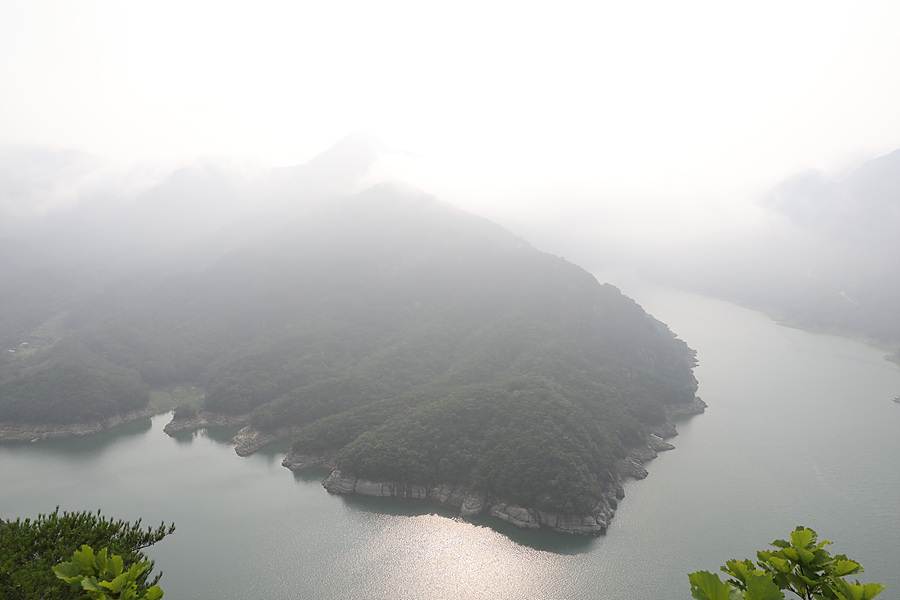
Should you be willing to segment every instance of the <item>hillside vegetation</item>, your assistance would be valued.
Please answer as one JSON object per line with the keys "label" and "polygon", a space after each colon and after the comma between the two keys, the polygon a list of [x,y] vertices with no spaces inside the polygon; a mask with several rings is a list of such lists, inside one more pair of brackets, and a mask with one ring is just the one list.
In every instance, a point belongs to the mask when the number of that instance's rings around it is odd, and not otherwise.
{"label": "hillside vegetation", "polygon": [[0,421],[77,421],[129,410],[147,403],[147,389],[200,381],[205,391],[204,410],[250,416],[251,424],[264,431],[298,429],[297,451],[337,452],[342,470],[374,478],[464,484],[493,492],[525,505],[555,508],[570,513],[585,512],[629,445],[642,443],[647,427],[665,422],[667,405],[687,403],[694,399],[693,352],[664,326],[615,289],[561,258],[542,253],[500,227],[413,191],[385,185],[335,203],[314,215],[297,220],[225,256],[210,268],[165,278],[121,279],[96,294],[67,308],[58,343],[5,365],[0,386]]}

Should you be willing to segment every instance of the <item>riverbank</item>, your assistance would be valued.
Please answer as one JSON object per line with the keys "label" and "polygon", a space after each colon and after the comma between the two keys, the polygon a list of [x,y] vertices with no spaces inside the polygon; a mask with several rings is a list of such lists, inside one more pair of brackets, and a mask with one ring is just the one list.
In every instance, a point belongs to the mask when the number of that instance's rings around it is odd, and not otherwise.
{"label": "riverbank", "polygon": [[0,423],[0,441],[33,442],[50,439],[58,439],[91,435],[143,419],[151,418],[156,412],[152,405],[140,410],[113,416],[103,420],[83,423]]}
{"label": "riverbank", "polygon": [[249,414],[232,415],[205,411],[198,411],[194,417],[177,419],[173,416],[172,420],[164,427],[163,432],[170,436],[179,433],[197,430],[209,427],[242,427],[246,425],[249,419]]}
{"label": "riverbank", "polygon": [[659,452],[675,449],[673,445],[664,440],[678,435],[673,419],[703,413],[707,406],[699,397],[691,402],[671,408],[667,413],[667,422],[648,431],[644,445],[631,448],[625,458],[617,461],[615,473],[610,473],[610,483],[597,500],[590,514],[578,515],[549,512],[508,503],[499,498],[460,486],[441,484],[427,486],[403,482],[373,481],[343,473],[334,468],[334,454],[302,455],[289,451],[281,464],[293,471],[325,467],[334,469],[322,485],[332,494],[428,500],[444,505],[459,507],[459,518],[469,519],[486,514],[522,529],[536,530],[543,528],[563,534],[593,536],[604,533],[609,526],[620,500],[625,496],[623,482],[626,478],[643,479],[649,474],[643,464],[657,457]]}
{"label": "riverbank", "polygon": [[240,427],[240,429],[231,440],[235,445],[235,453],[243,457],[249,456],[264,447],[284,439],[288,439],[294,431],[289,428],[280,429],[273,432],[263,432],[248,424],[250,414],[233,415],[203,411],[199,411],[195,416],[188,418],[173,418],[164,428],[164,432],[170,435],[212,427]]}

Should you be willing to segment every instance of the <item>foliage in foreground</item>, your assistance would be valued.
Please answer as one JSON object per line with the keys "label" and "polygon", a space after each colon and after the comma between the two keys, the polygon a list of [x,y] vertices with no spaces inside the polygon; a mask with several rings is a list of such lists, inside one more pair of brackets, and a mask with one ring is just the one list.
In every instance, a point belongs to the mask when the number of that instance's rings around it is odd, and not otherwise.
{"label": "foliage in foreground", "polygon": [[114,554],[107,556],[107,548],[103,548],[95,556],[92,547],[84,545],[74,552],[71,561],[61,563],[52,569],[57,577],[78,589],[84,590],[86,598],[92,600],[157,600],[163,596],[163,592],[159,586],[153,586],[147,589],[141,589],[139,582],[140,577],[151,566],[146,562],[138,562],[125,569],[122,557]]}
{"label": "foliage in foreground", "polygon": [[717,575],[704,571],[689,574],[692,596],[698,600],[779,600],[785,598],[785,592],[789,592],[804,600],[822,599],[835,600],[872,600],[887,587],[880,583],[862,584],[857,580],[852,583],[844,578],[864,572],[862,566],[845,555],[831,555],[824,547],[832,543],[824,540],[819,543],[817,534],[814,530],[799,526],[791,533],[790,541],[779,539],[771,543],[776,551],[758,551],[756,565],[749,559],[729,561],[720,569],[731,578],[723,583]]}
{"label": "foliage in foreground", "polygon": [[82,545],[108,548],[109,552],[120,555],[126,564],[148,563],[146,567],[135,580],[139,590],[146,590],[156,585],[160,576],[150,577],[154,562],[148,561],[142,550],[154,544],[173,532],[176,526],[162,523],[156,528],[143,529],[140,519],[135,522],[108,519],[99,512],[59,512],[58,508],[48,515],[41,514],[35,519],[0,520],[0,598],[31,600],[66,600],[78,598],[78,590],[67,585],[56,577],[52,569],[62,561],[69,560]]}

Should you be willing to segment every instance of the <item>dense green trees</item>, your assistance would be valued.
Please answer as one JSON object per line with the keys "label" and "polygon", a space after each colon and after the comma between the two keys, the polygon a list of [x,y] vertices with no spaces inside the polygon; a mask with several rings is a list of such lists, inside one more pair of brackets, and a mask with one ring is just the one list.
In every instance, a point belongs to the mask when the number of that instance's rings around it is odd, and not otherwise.
{"label": "dense green trees", "polygon": [[608,421],[594,419],[541,382],[519,381],[514,383],[463,387],[442,393],[437,389],[426,399],[379,413],[370,406],[322,420],[301,432],[294,447],[299,451],[313,454],[325,446],[344,447],[338,455],[338,466],[342,471],[361,474],[374,480],[403,481],[424,484],[450,483],[471,486],[524,505],[570,513],[588,513],[602,490],[595,474],[605,474],[614,468],[615,455],[623,448],[607,430]]}
{"label": "dense green trees", "polygon": [[[140,520],[133,522],[108,519],[99,512],[61,512],[57,509],[51,513],[32,519],[0,520],[0,598],[31,600],[52,600],[73,599],[80,595],[78,591],[56,577],[51,568],[68,559],[83,545],[108,549],[110,553],[119,554],[128,565],[147,562],[142,550],[174,532],[174,525],[143,528]],[[148,589],[157,583],[160,576],[151,577],[154,562],[150,561],[136,580],[139,589]]]}
{"label": "dense green trees", "polygon": [[96,358],[87,353],[64,352],[32,367],[23,368],[14,376],[0,383],[0,421],[25,422],[49,422],[60,423],[96,421],[144,407],[148,401],[148,389],[135,372]]}

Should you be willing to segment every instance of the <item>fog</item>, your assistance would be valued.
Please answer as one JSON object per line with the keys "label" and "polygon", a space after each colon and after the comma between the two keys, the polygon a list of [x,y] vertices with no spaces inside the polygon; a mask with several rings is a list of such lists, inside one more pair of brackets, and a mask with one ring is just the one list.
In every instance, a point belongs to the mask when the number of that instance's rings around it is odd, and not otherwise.
{"label": "fog", "polygon": [[113,259],[180,252],[200,238],[208,239],[201,262],[275,224],[336,198],[384,181],[400,181],[499,223],[545,250],[592,269],[624,267],[719,294],[732,278],[745,286],[778,286],[800,274],[829,272],[841,278],[840,288],[860,284],[860,273],[883,277],[897,253],[897,155],[870,163],[900,147],[900,82],[893,63],[900,52],[900,7],[891,2],[765,2],[730,6],[704,1],[587,6],[574,1],[541,8],[509,3],[456,3],[443,9],[402,2],[309,6],[272,0],[236,8],[207,2],[72,3],[49,1],[0,4],[0,235],[20,240],[44,231],[50,236],[28,256],[59,257],[53,246]]}
{"label": "fog", "polygon": [[[799,452],[757,434],[810,428],[808,404],[866,427],[868,404],[898,399],[888,378],[867,387],[849,376],[822,395],[817,370],[863,362],[855,353],[804,340],[802,352],[783,352],[783,328],[752,329],[771,322],[725,303],[678,303],[695,292],[752,308],[783,324],[865,340],[900,365],[900,3],[895,0],[561,2],[291,2],[215,3],[208,0],[0,0],[0,414],[37,442],[31,423],[78,423],[149,409],[197,416],[197,409],[239,417],[245,443],[301,432],[302,454],[373,459],[373,474],[348,466],[366,481],[455,482],[514,503],[548,506],[575,526],[591,510],[605,512],[586,532],[604,530],[622,492],[618,474],[647,475],[640,463],[667,446],[672,417],[699,411],[698,379],[720,416],[692,441],[712,467],[744,483],[769,470],[756,450],[775,448],[772,463],[796,490],[830,496],[842,509],[858,499],[842,493],[840,466],[825,473],[825,445],[846,458],[851,433],[789,438]],[[684,572],[670,547],[684,547],[668,506],[659,523],[632,538],[662,553],[626,562]],[[587,569],[577,552],[560,554],[575,576],[544,577],[543,586],[597,572],[621,579],[606,557]],[[711,521],[712,535],[684,527],[692,544],[715,553],[738,539]],[[880,525],[888,503],[857,504],[856,517]],[[385,520],[366,518],[378,527],[373,556],[384,556]],[[345,592],[346,572],[324,578],[308,577]],[[195,576],[201,551],[174,562]],[[791,518],[784,498],[759,513]],[[701,514],[704,493],[679,495]],[[775,356],[803,362],[769,372]],[[725,458],[737,452],[749,457],[734,470]]]}

